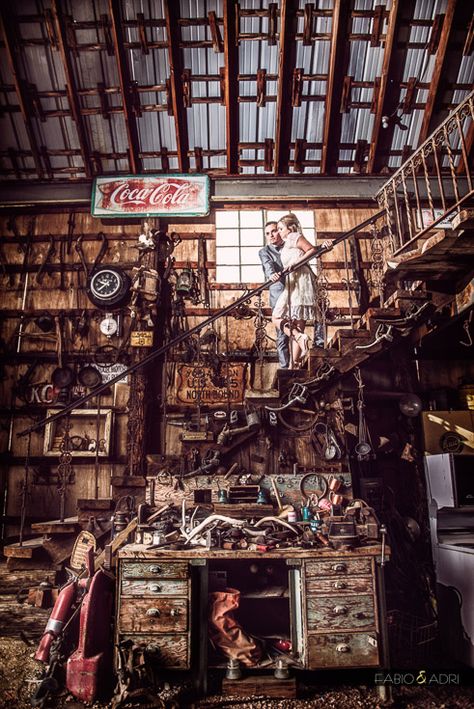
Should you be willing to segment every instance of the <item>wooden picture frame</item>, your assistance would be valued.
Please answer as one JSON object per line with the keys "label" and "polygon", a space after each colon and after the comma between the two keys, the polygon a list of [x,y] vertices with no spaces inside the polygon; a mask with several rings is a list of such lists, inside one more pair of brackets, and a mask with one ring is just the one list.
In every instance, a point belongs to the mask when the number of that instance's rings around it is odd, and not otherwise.
{"label": "wooden picture frame", "polygon": [[[46,424],[45,431],[43,452],[44,456],[54,456],[59,457],[65,448],[66,423],[69,425],[69,432],[67,450],[75,457],[81,456],[95,458],[96,454],[97,429],[99,433],[99,447],[98,456],[102,458],[110,456],[112,424],[112,409],[76,409],[61,418]],[[46,412],[48,417],[58,413],[59,409],[50,409]]]}

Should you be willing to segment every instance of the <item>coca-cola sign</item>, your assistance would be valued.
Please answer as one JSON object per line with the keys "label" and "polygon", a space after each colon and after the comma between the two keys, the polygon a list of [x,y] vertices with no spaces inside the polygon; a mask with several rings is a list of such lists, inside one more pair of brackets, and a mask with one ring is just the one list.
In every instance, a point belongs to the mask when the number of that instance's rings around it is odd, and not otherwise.
{"label": "coca-cola sign", "polygon": [[203,216],[209,213],[209,177],[202,175],[149,175],[143,176],[131,175],[120,177],[97,177],[94,182],[92,200],[92,215],[99,217],[136,216]]}

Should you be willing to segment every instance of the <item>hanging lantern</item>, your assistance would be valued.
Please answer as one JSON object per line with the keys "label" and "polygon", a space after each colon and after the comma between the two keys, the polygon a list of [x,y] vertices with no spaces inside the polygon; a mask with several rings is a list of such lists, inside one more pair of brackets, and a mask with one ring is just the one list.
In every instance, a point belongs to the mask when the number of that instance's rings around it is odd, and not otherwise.
{"label": "hanging lantern", "polygon": [[176,285],[176,292],[180,295],[184,297],[188,296],[192,293],[194,281],[193,273],[191,268],[188,267],[183,269],[177,278]]}

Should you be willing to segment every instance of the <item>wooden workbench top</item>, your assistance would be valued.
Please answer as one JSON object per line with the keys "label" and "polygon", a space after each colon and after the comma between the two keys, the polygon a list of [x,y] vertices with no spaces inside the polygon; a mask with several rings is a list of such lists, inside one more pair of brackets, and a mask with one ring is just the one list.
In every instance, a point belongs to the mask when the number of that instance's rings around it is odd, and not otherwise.
{"label": "wooden workbench top", "polygon": [[[148,550],[146,545],[140,544],[129,544],[120,549],[118,553],[120,559],[154,559],[158,558],[177,559],[196,559],[200,558],[209,559],[219,558],[232,559],[246,559],[254,557],[263,558],[298,559],[315,559],[320,558],[374,556],[381,556],[381,544],[376,544],[357,547],[349,551],[325,548],[312,549],[288,548],[262,552],[257,551],[241,550],[206,549],[202,547],[192,547],[178,550],[156,549]],[[390,550],[386,545],[384,554],[388,559]]]}

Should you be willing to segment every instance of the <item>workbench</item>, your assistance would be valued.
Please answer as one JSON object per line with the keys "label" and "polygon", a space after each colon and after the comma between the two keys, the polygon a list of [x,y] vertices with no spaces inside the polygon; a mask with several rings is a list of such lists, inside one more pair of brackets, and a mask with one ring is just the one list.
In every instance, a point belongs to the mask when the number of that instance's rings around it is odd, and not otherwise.
{"label": "workbench", "polygon": [[147,550],[144,545],[130,544],[121,549],[118,554],[116,643],[131,640],[156,653],[160,667],[169,670],[184,670],[192,668],[196,690],[205,694],[208,668],[226,667],[226,658],[209,650],[208,633],[209,591],[227,587],[240,589],[240,605],[236,615],[245,631],[273,643],[277,638],[291,641],[290,663],[301,669],[316,670],[322,669],[388,667],[388,651],[381,546],[377,544],[344,551],[325,548],[307,550],[288,548],[267,552],[194,548],[178,550]]}

